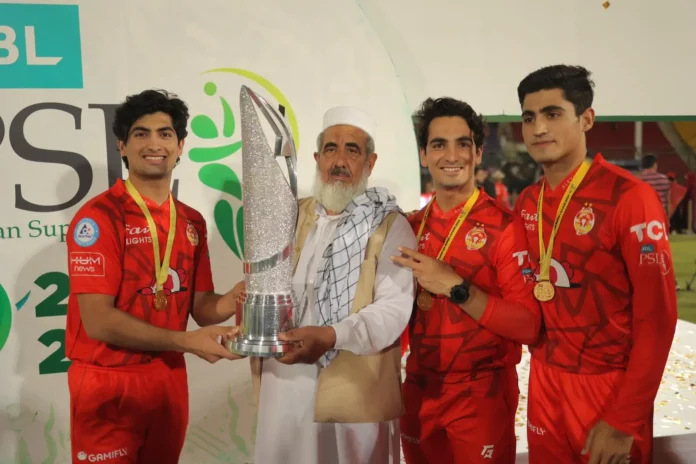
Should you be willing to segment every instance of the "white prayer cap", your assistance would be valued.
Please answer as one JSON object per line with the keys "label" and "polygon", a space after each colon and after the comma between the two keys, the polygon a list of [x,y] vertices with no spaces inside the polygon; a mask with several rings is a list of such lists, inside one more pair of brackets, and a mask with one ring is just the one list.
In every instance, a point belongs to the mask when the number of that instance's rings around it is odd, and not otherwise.
{"label": "white prayer cap", "polygon": [[356,127],[364,131],[374,140],[376,128],[376,123],[372,117],[362,110],[354,107],[344,106],[340,106],[328,110],[324,115],[322,131],[324,131],[330,127],[338,125],[348,125]]}

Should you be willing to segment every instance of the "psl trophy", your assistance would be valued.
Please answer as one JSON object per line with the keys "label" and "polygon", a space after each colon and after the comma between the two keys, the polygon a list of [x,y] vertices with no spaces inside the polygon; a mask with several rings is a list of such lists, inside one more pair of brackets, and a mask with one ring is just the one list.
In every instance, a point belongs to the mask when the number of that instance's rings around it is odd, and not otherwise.
{"label": "psl trophy", "polygon": [[[246,356],[269,357],[279,357],[292,349],[292,343],[279,340],[277,335],[292,328],[292,317],[295,298],[292,290],[293,258],[298,210],[296,158],[295,146],[291,131],[282,116],[263,99],[246,86],[242,86],[240,93],[240,107],[242,132],[243,197],[244,219],[244,259],[243,266],[246,288],[237,301],[236,322],[242,332],[237,338],[227,342],[227,348],[232,352]],[[276,134],[273,151],[269,145],[254,106],[257,106]],[[287,181],[276,160],[279,155],[285,157],[288,170]]]}

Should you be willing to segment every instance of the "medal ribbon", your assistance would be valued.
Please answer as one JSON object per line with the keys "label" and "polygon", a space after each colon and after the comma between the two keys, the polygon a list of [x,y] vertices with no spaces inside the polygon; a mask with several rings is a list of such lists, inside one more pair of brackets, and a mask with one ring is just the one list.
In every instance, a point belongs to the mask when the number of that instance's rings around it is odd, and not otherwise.
{"label": "medal ribbon", "polygon": [[570,202],[571,198],[584,178],[591,166],[591,161],[585,160],[576,172],[571,181],[563,196],[555,218],[549,242],[547,247],[544,246],[544,241],[542,229],[543,219],[542,215],[543,203],[543,195],[546,183],[542,183],[537,206],[539,247],[540,259],[540,267],[539,282],[550,281],[550,267],[555,238],[559,230],[562,218]]}
{"label": "medal ribbon", "polygon": [[[479,190],[477,187],[467,201],[462,209],[444,242],[440,251],[436,259],[438,260],[442,260],[446,254],[454,237],[472,209],[479,196]],[[427,206],[417,234],[417,241],[419,242],[425,226],[433,201],[436,201],[434,196],[429,202]]]}
{"label": "medal ribbon", "polygon": [[169,267],[175,234],[176,226],[176,209],[171,191],[169,196],[170,218],[168,237],[163,260],[160,263],[160,249],[157,230],[153,218],[144,201],[139,193],[132,184],[128,178],[125,182],[126,188],[147,219],[149,231],[151,236],[154,250],[154,259],[157,288],[157,292],[163,291],[163,284],[167,281]]}

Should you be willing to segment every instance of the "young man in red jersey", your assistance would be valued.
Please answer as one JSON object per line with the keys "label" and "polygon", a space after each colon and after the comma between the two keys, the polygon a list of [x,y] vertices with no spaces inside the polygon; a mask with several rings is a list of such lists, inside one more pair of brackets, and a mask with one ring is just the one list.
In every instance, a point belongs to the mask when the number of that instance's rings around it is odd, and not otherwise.
{"label": "young man in red jersey", "polygon": [[402,444],[406,463],[514,463],[516,454],[515,419],[519,393],[515,366],[521,359],[521,343],[533,343],[539,334],[540,311],[532,293],[532,286],[522,273],[516,257],[527,250],[521,223],[515,221],[512,212],[505,210],[476,186],[474,172],[482,157],[485,122],[468,104],[449,98],[427,99],[415,116],[420,120],[417,133],[421,164],[429,169],[435,188],[434,197],[424,209],[409,218],[419,240],[418,250],[400,249],[407,257],[393,257],[398,264],[410,267],[418,281],[417,302],[409,329],[411,352],[407,361],[407,376],[403,387],[406,411],[401,421]]}
{"label": "young man in red jersey", "polygon": [[[68,305],[66,340],[66,353],[72,364],[68,372],[71,407],[71,447],[75,463],[92,457],[114,463],[177,463],[184,442],[188,419],[188,392],[184,353],[192,353],[212,363],[224,358],[238,359],[219,343],[219,337],[234,336],[235,328],[214,326],[229,319],[235,312],[234,301],[239,287],[221,297],[214,292],[207,242],[206,224],[200,213],[174,198],[170,191],[171,175],[181,156],[187,131],[188,110],[184,102],[164,92],[148,90],[130,97],[117,109],[113,129],[129,175],[126,181],[118,180],[110,189],[94,198],[81,207],[70,224],[68,235],[68,261],[71,290]],[[186,332],[189,313],[202,329]]]}
{"label": "young man in red jersey", "polygon": [[522,110],[522,133],[530,155],[543,166],[544,178],[523,191],[516,204],[516,213],[524,220],[530,256],[520,256],[520,262],[536,276],[535,296],[540,300],[545,331],[532,348],[528,412],[529,457],[532,464],[552,462],[605,464],[621,462],[652,463],[652,420],[653,406],[675,331],[677,315],[676,291],[664,209],[654,189],[632,174],[605,161],[600,154],[589,160],[585,133],[594,125],[593,86],[588,70],[578,66],[556,65],[537,70],[521,81],[517,90]]}

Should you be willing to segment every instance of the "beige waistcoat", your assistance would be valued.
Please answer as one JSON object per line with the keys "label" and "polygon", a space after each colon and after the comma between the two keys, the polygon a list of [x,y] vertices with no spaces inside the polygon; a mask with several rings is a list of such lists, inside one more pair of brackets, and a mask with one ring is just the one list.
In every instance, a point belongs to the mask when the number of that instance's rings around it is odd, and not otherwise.
{"label": "beige waistcoat", "polygon": [[[328,366],[320,370],[315,398],[315,407],[314,418],[315,422],[339,423],[372,423],[388,421],[400,417],[405,411],[401,389],[401,351],[400,338],[395,343],[376,355],[360,356],[348,351],[341,350]],[[398,213],[391,213],[375,231],[368,241],[351,312],[356,313],[373,302],[377,263],[386,236]],[[305,241],[318,218],[315,211],[316,201],[312,198],[307,198],[299,201],[299,211],[296,247],[294,257],[296,267]],[[260,390],[263,358],[250,357],[254,395],[258,405]]]}

